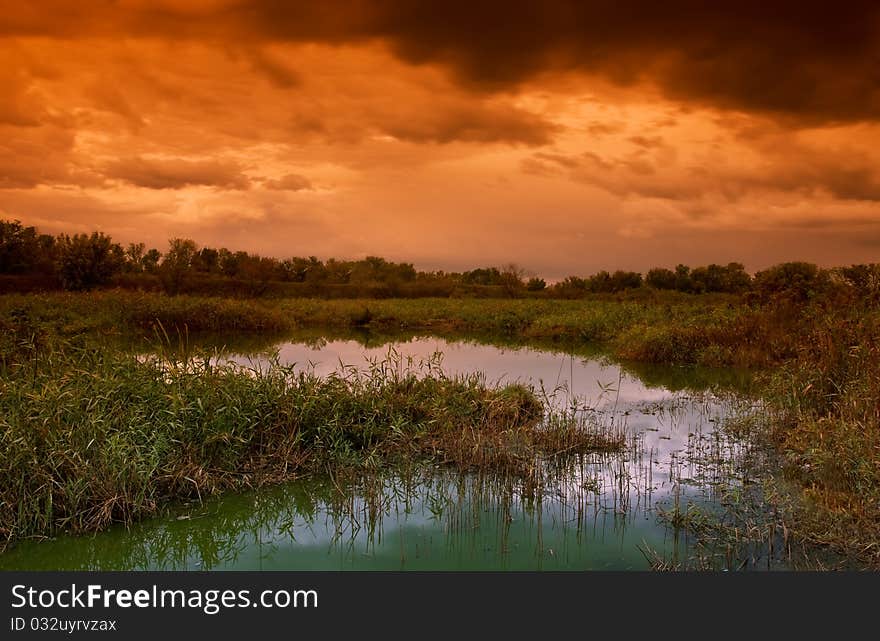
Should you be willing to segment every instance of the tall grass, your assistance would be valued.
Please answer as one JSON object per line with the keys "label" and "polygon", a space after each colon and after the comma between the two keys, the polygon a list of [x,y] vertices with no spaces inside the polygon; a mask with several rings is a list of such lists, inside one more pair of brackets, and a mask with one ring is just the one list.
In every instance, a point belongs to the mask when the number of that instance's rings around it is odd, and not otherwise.
{"label": "tall grass", "polygon": [[[766,368],[760,387],[765,403],[758,438],[784,454],[786,475],[803,489],[794,511],[802,537],[849,551],[880,564],[880,396],[880,316],[875,303],[790,302],[759,306],[731,296],[690,297],[668,292],[640,299],[532,300],[240,300],[116,292],[0,296],[0,406],[4,422],[3,447],[11,447],[1,481],[22,494],[23,508],[3,498],[5,535],[63,525],[82,527],[146,510],[161,497],[251,482],[284,460],[288,470],[331,454],[338,460],[361,457],[381,445],[385,454],[432,456],[456,465],[524,465],[529,457],[514,455],[522,438],[526,454],[567,449],[558,436],[543,446],[535,430],[517,431],[534,422],[528,391],[516,387],[493,390],[478,381],[449,380],[436,376],[395,379],[382,369],[362,378],[341,375],[321,382],[291,372],[257,373],[217,369],[156,370],[157,365],[85,349],[58,355],[49,346],[60,336],[84,346],[109,333],[149,332],[158,324],[172,330],[284,331],[302,327],[391,329],[434,333],[485,333],[527,340],[594,343],[617,357],[652,363],[679,363]],[[104,496],[103,502],[79,506],[79,483],[89,486],[82,495]],[[566,430],[565,438],[587,448],[591,437]],[[144,443],[134,435],[159,427],[157,438]],[[127,470],[125,478],[115,478],[103,470]],[[96,478],[83,477],[94,457]],[[119,495],[115,487],[139,488]],[[159,494],[140,490],[159,486]]]}
{"label": "tall grass", "polygon": [[69,336],[84,333],[150,332],[157,322],[168,328],[196,331],[277,332],[309,327],[338,328],[365,327],[382,330],[424,331],[439,334],[474,332],[516,336],[529,340],[551,340],[598,344],[620,358],[649,362],[699,364],[723,366],[765,366],[793,356],[802,329],[798,317],[781,319],[775,309],[750,306],[730,296],[693,297],[672,292],[658,292],[649,300],[612,300],[605,297],[586,300],[484,300],[450,299],[337,300],[293,299],[271,301],[159,295],[117,291],[85,294],[16,295],[0,297],[0,325],[25,322],[55,334]]}
{"label": "tall grass", "polygon": [[787,476],[804,488],[802,500],[796,503],[793,512],[799,532],[812,541],[828,545],[842,552],[855,554],[880,567],[880,410],[880,317],[875,313],[864,312],[852,315],[829,315],[815,319],[813,330],[795,359],[767,377],[767,394],[776,410],[767,422],[765,435],[783,452]]}
{"label": "tall grass", "polygon": [[0,385],[0,538],[11,539],[60,531],[95,531],[117,521],[127,522],[155,512],[164,502],[174,498],[199,497],[226,489],[275,482],[318,469],[426,459],[459,467],[523,472],[533,468],[537,459],[574,449],[615,447],[617,443],[575,421],[545,423],[543,405],[531,390],[521,386],[490,387],[478,376],[448,378],[430,363],[414,368],[394,359],[374,363],[367,369],[345,369],[325,378],[278,364],[261,370],[213,363],[209,358],[136,357],[119,351],[48,343],[40,353],[25,345],[7,365]]}

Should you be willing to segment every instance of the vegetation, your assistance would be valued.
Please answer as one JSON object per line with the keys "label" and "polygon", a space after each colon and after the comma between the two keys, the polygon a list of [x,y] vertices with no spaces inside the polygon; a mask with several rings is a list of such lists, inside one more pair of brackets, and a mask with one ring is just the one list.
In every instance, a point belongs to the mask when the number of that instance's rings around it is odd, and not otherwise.
{"label": "vegetation", "polygon": [[817,319],[810,335],[800,346],[796,357],[766,377],[768,398],[771,402],[772,414],[758,418],[758,435],[782,453],[786,478],[803,488],[803,495],[793,511],[793,528],[806,539],[858,557],[875,567],[880,566],[880,397],[880,317],[876,313],[841,318],[827,317]]}
{"label": "vegetation", "polygon": [[[460,466],[515,466],[542,451],[553,450],[534,435],[538,407],[528,391],[518,388],[490,389],[473,380],[451,381],[440,376],[389,378],[384,370],[369,378],[299,379],[290,372],[254,373],[207,366],[172,368],[95,346],[95,337],[150,335],[159,327],[174,331],[282,332],[304,328],[483,334],[533,341],[599,346],[619,360],[757,368],[763,404],[744,436],[781,456],[784,480],[802,490],[785,502],[790,527],[802,537],[880,565],[880,317],[880,265],[823,269],[808,263],[784,263],[749,276],[739,264],[651,269],[646,275],[621,271],[567,279],[553,285],[512,265],[454,274],[425,273],[375,257],[353,262],[294,258],[283,261],[204,247],[175,238],[165,255],[136,244],[123,249],[101,234],[53,238],[16,223],[0,222],[0,274],[7,289],[25,289],[26,279],[80,291],[0,296],[0,401],[3,447],[3,536],[10,537],[62,527],[85,529],[150,512],[165,497],[255,483],[317,464],[403,452],[432,457]],[[567,429],[540,433],[562,449],[602,445]],[[241,283],[250,297],[193,296],[186,292],[239,293]],[[297,287],[296,298],[279,298],[278,282]],[[392,295],[420,296],[430,293],[438,297],[413,300],[383,298]],[[498,443],[514,433],[522,451]],[[368,297],[326,301],[321,298],[358,295]]]}
{"label": "vegetation", "polygon": [[841,289],[833,296],[813,302],[807,307],[781,299],[772,305],[750,304],[732,295],[693,296],[672,292],[652,292],[632,298],[552,301],[521,299],[516,300],[430,299],[406,300],[231,299],[212,297],[175,296],[119,291],[76,294],[7,295],[0,298],[0,326],[19,333],[29,332],[51,336],[72,336],[87,331],[106,334],[140,332],[150,336],[157,321],[170,331],[185,329],[189,331],[282,332],[300,328],[369,328],[385,331],[398,330],[453,334],[469,333],[515,336],[521,339],[599,345],[619,359],[656,363],[698,364],[714,366],[764,367],[784,362],[798,355],[798,348],[810,340],[818,317],[839,315],[841,310],[870,314],[853,289]]}
{"label": "vegetation", "polygon": [[196,357],[139,359],[118,350],[50,341],[41,345],[19,335],[3,356],[0,401],[0,537],[7,540],[30,535],[47,535],[59,530],[94,531],[116,521],[126,522],[155,512],[161,503],[171,498],[198,497],[229,488],[262,485],[332,465],[336,468],[391,461],[424,459],[462,469],[498,470],[527,476],[539,457],[617,447],[621,439],[563,415],[544,416],[544,406],[531,390],[515,384],[492,389],[478,376],[449,378],[430,361],[414,369],[394,359],[375,363],[366,371],[352,369],[324,378],[279,365],[263,371],[216,364]]}
{"label": "vegetation", "polygon": [[0,220],[0,292],[27,292],[63,289],[77,291],[110,287],[164,293],[243,297],[398,298],[442,297],[582,299],[597,295],[644,295],[659,291],[674,291],[690,294],[731,294],[762,303],[785,299],[801,303],[835,289],[848,289],[877,296],[880,289],[880,265],[857,265],[828,271],[806,263],[785,263],[750,276],[740,263],[696,267],[654,268],[644,275],[630,271],[601,272],[588,276],[573,275],[552,284],[514,264],[459,272],[417,271],[411,263],[397,263],[373,256],[354,261],[331,258],[323,262],[314,256],[277,259],[225,248],[200,247],[191,239],[172,238],[164,254],[155,248],[147,250],[143,243],[133,243],[124,248],[103,233],[51,236],[15,221]]}
{"label": "vegetation", "polygon": [[[727,495],[723,501],[726,512],[721,517],[699,510],[674,510],[666,517],[671,525],[688,530],[717,555],[752,546],[791,551],[793,542],[814,547],[806,567],[817,568],[832,566],[880,568],[880,430],[880,310],[870,298],[847,308],[820,308],[814,303],[800,307],[803,331],[797,337],[794,356],[756,375],[759,402],[738,410],[723,428],[727,445],[688,458],[690,467],[712,467],[716,490]],[[670,568],[668,560],[653,558],[657,567]],[[819,559],[815,552],[816,546],[832,554]],[[709,559],[697,558],[697,568]]]}

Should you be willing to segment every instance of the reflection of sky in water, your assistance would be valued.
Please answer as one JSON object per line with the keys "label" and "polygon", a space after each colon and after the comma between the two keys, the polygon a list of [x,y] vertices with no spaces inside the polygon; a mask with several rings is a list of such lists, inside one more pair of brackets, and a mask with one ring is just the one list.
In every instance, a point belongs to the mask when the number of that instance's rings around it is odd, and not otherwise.
{"label": "reflection of sky in water", "polygon": [[[418,337],[408,341],[393,343],[393,349],[404,359],[411,358],[415,366],[438,352],[442,354],[442,368],[449,375],[483,373],[489,383],[522,383],[546,390],[547,394],[560,390],[550,398],[556,405],[567,406],[575,398],[578,405],[592,408],[600,420],[624,424],[629,434],[640,434],[646,449],[658,463],[654,466],[668,475],[670,454],[684,452],[690,435],[697,435],[711,431],[712,422],[722,409],[710,399],[706,402],[680,394],[674,394],[661,387],[649,388],[640,380],[625,373],[615,364],[529,348],[504,348],[467,342],[450,342],[436,337]],[[366,367],[370,360],[381,361],[389,356],[389,346],[366,348],[354,340],[333,340],[319,344],[287,343],[278,346],[278,361],[324,376],[338,370],[342,366]],[[238,356],[231,359],[240,364],[257,367],[267,367],[268,357]],[[667,493],[669,485],[661,482],[655,489]]]}
{"label": "reflection of sky in water", "polygon": [[[654,508],[659,500],[668,508],[675,488],[687,499],[705,500],[712,493],[706,484],[677,485],[673,478],[695,474],[682,466],[682,454],[689,445],[706,442],[723,408],[709,395],[688,395],[646,385],[614,365],[529,348],[511,349],[431,338],[419,338],[393,345],[401,357],[419,360],[443,352],[442,368],[450,375],[483,372],[488,383],[518,382],[548,389],[566,388],[554,401],[568,406],[574,396],[597,421],[623,428],[641,444],[624,454],[584,456],[562,479],[545,485],[540,502],[526,501],[516,490],[479,490],[473,479],[442,473],[415,487],[402,488],[399,480],[387,479],[380,510],[371,514],[361,492],[352,491],[346,511],[332,510],[319,492],[305,510],[300,503],[311,482],[266,489],[253,494],[228,496],[182,510],[185,518],[165,517],[87,537],[65,537],[50,543],[25,543],[0,556],[0,568],[16,568],[313,569],[615,569],[648,567],[639,545],[668,554],[687,551],[657,520]],[[311,345],[290,342],[279,346],[279,361],[326,375],[344,365],[366,366],[368,359],[384,360],[389,347],[366,348],[354,341],[340,340]],[[265,368],[267,358],[236,356],[233,361]]]}
{"label": "reflection of sky in water", "polygon": [[[619,367],[590,360],[527,348],[513,349],[463,342],[451,342],[431,337],[420,337],[404,342],[394,343],[394,349],[404,358],[411,357],[416,364],[438,352],[442,354],[442,367],[448,375],[482,372],[489,383],[522,382],[549,390],[566,385],[573,394],[592,404],[613,404],[616,397],[615,390],[619,390],[619,402],[628,402],[660,400],[669,396],[663,389],[648,389],[638,380],[621,374]],[[365,366],[370,359],[381,361],[388,356],[389,346],[367,348],[352,340],[336,340],[319,346],[299,343],[285,343],[278,347],[278,357],[282,364],[296,364],[298,368],[309,369],[313,366],[316,374],[325,375],[339,369],[340,363],[346,366]],[[267,358],[239,356],[232,359],[242,364],[266,365]]]}

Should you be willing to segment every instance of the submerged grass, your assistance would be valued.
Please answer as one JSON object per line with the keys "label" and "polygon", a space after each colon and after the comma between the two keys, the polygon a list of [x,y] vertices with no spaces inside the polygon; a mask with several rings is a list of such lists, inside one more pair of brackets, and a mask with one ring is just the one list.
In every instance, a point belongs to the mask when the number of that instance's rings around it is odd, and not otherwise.
{"label": "submerged grass", "polygon": [[761,401],[741,408],[719,433],[731,445],[726,455],[695,453],[692,462],[714,470],[725,492],[722,514],[675,508],[662,515],[671,526],[688,530],[709,547],[764,546],[791,554],[792,545],[798,549],[798,566],[817,570],[832,567],[880,568],[880,319],[868,310],[849,310],[812,317],[811,329],[792,360],[758,377]]}
{"label": "submerged grass", "polygon": [[25,338],[15,352],[7,352],[0,389],[0,535],[5,540],[64,531],[96,531],[114,522],[127,522],[155,513],[163,502],[275,482],[331,466],[335,469],[414,460],[436,461],[464,469],[493,469],[526,476],[542,459],[573,451],[618,447],[619,440],[570,416],[545,416],[544,407],[533,391],[518,384],[492,388],[479,376],[447,377],[431,361],[415,367],[396,358],[373,363],[366,370],[350,368],[324,378],[277,364],[260,370],[215,363],[208,357],[140,358],[115,350],[48,342],[39,349]]}
{"label": "submerged grass", "polygon": [[875,316],[862,315],[856,318],[818,319],[808,342],[799,350],[796,358],[766,377],[767,394],[774,412],[769,416],[755,417],[759,435],[782,453],[784,479],[801,487],[802,492],[789,508],[793,528],[806,539],[880,568],[880,320]]}
{"label": "submerged grass", "polygon": [[[298,328],[364,328],[412,332],[493,334],[531,341],[597,345],[615,357],[643,362],[758,368],[760,408],[741,417],[739,437],[775,455],[783,474],[767,476],[765,498],[773,501],[787,532],[880,567],[880,312],[870,301],[840,305],[827,301],[754,305],[734,296],[691,296],[657,292],[639,299],[533,300],[418,299],[414,300],[244,300],[116,292],[0,296],[0,376],[4,447],[12,448],[2,464],[4,537],[58,526],[83,527],[111,518],[126,518],[165,496],[254,482],[279,464],[278,446],[289,447],[289,470],[322,458],[370,460],[368,455],[431,456],[457,466],[517,465],[527,475],[531,457],[596,446],[589,431],[565,429],[555,435],[552,423],[540,422],[524,388],[492,389],[476,381],[447,380],[437,376],[392,379],[379,370],[363,380],[342,375],[324,382],[296,378],[291,372],[255,373],[216,368],[175,372],[115,354],[88,351],[95,338],[135,332],[149,334],[158,323],[172,331],[282,332]],[[103,500],[86,508],[71,500],[59,513],[58,497],[79,496],[79,484],[92,490],[104,483]],[[49,347],[61,337],[81,346],[60,356]],[[129,450],[139,463],[114,466],[109,457],[128,460]],[[97,477],[89,479],[85,463],[97,460]],[[102,467],[129,475],[102,477]],[[9,501],[22,491],[23,508]],[[144,442],[156,425],[158,438]],[[113,506],[133,500],[134,508]],[[158,495],[142,490],[158,486]]]}

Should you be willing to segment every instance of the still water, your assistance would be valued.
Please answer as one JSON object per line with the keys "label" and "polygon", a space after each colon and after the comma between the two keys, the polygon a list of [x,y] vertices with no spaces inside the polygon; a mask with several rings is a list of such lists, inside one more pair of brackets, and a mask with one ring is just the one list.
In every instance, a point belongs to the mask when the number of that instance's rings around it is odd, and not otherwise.
{"label": "still water", "polygon": [[249,353],[228,352],[224,357],[252,367],[270,367],[274,360],[325,375],[343,366],[366,367],[370,361],[393,357],[414,364],[441,356],[441,367],[449,374],[482,372],[489,383],[519,382],[535,387],[551,404],[575,406],[601,424],[626,432],[629,443],[624,452],[578,457],[552,472],[536,491],[509,479],[461,474],[446,469],[419,469],[355,479],[310,478],[267,489],[209,499],[202,503],[170,505],[162,516],[128,527],[116,527],[96,535],[22,542],[0,555],[0,569],[341,570],[524,570],[648,569],[648,555],[683,561],[706,551],[695,549],[693,541],[658,517],[658,512],[693,503],[712,509],[718,498],[718,462],[736,456],[736,444],[720,438],[714,428],[729,412],[729,402],[707,390],[707,385],[726,373],[664,368],[636,371],[600,358],[532,347],[513,347],[421,336],[387,342],[349,338],[301,338]]}

